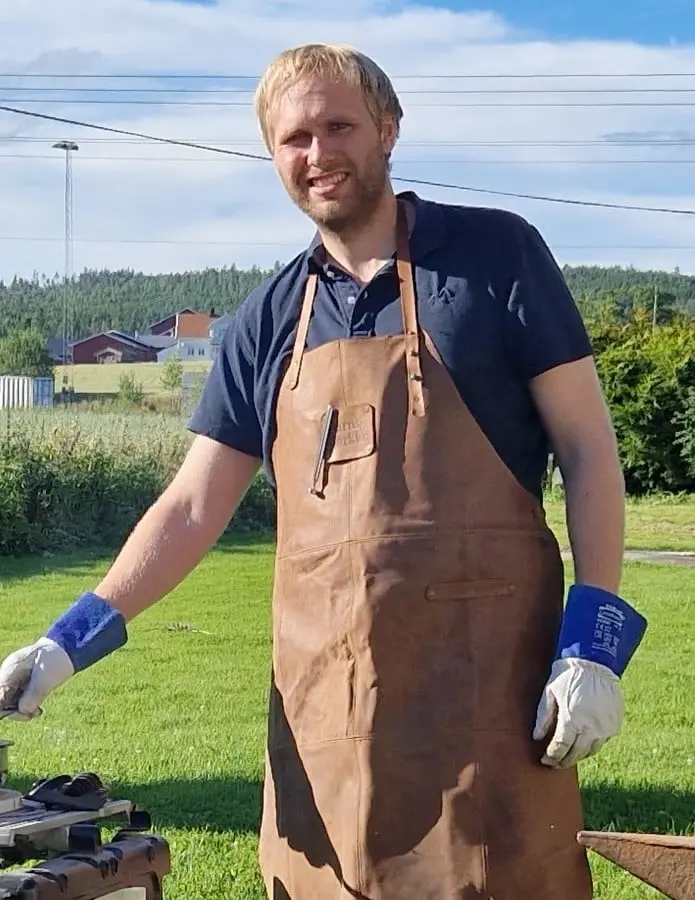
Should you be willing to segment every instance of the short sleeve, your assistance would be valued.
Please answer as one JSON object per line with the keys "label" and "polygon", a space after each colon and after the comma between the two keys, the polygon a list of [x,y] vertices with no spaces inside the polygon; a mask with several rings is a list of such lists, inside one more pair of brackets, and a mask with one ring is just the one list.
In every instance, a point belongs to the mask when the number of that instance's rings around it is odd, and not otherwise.
{"label": "short sleeve", "polygon": [[256,366],[253,345],[253,331],[248,320],[249,302],[238,309],[226,331],[219,352],[214,361],[206,381],[198,404],[187,424],[188,429],[195,433],[207,436],[255,458],[262,458],[262,430],[255,401]]}
{"label": "short sleeve", "polygon": [[536,228],[523,220],[517,236],[516,251],[511,254],[515,264],[511,276],[507,307],[506,334],[515,365],[523,377],[529,380],[552,368],[592,355],[592,345],[580,313],[561,270],[544,240]]}

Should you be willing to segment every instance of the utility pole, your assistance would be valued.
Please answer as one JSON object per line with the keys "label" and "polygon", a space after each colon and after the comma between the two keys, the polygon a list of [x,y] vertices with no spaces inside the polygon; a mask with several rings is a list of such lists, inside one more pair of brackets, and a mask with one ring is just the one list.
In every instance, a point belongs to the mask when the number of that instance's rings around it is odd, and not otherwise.
{"label": "utility pole", "polygon": [[658,306],[658,288],[656,284],[654,284],[653,310],[652,317],[652,330],[656,329],[657,324]]}
{"label": "utility pole", "polygon": [[73,246],[72,229],[73,207],[72,172],[72,153],[79,150],[78,144],[71,141],[62,141],[53,145],[53,149],[58,149],[65,152],[65,180],[64,203],[65,276],[63,306],[63,367],[62,389],[65,390],[68,383],[67,367],[69,356],[69,346],[73,322],[71,314],[70,294],[73,263]]}

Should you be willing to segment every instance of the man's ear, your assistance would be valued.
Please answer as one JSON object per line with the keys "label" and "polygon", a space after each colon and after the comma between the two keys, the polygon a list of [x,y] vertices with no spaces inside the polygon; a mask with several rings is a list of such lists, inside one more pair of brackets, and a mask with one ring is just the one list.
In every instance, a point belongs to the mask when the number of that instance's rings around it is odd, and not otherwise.
{"label": "man's ear", "polygon": [[388,159],[395,147],[398,135],[397,123],[394,118],[388,117],[383,120],[381,131],[381,137],[382,147],[385,155]]}

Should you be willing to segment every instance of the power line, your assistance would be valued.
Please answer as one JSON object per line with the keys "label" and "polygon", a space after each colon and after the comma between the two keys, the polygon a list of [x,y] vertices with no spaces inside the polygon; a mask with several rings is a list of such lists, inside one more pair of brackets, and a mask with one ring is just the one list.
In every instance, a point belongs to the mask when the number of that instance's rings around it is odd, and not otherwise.
{"label": "power line", "polygon": [[[390,76],[391,80],[439,79],[514,79],[581,78],[654,78],[677,77],[695,77],[695,72],[595,72],[573,73],[558,72],[554,73],[478,73],[442,73],[396,74]],[[196,80],[200,79],[211,80],[260,80],[260,75],[241,74],[164,72],[122,73],[44,73],[15,72],[11,73],[0,73],[0,78],[73,79],[146,79],[161,80],[165,79],[180,80],[185,79]]]}
{"label": "power line", "polygon": [[[556,102],[514,102],[509,103],[499,102],[495,103],[473,102],[439,103],[409,103],[408,108],[558,108],[564,109],[587,108],[595,109],[600,108],[632,107],[649,108],[683,108],[695,106],[695,101],[615,101],[599,103],[581,102],[574,103]],[[185,107],[202,108],[253,108],[252,101],[142,100],[130,99],[100,99],[66,98],[61,99],[6,97],[1,97],[0,103],[46,104],[54,104],[106,106],[110,105],[129,106]]]}
{"label": "power line", "polygon": [[[695,92],[695,87],[683,88],[660,87],[654,88],[602,88],[493,88],[481,89],[477,88],[457,89],[405,89],[398,92],[402,95],[500,95],[521,94],[525,95],[550,94],[626,94],[641,93],[660,94],[664,93],[687,94]],[[0,90],[27,93],[62,94],[167,94],[190,95],[244,95],[253,94],[253,90],[240,88],[128,88],[96,87],[41,87],[0,85]]]}
{"label": "power line", "polygon": [[221,153],[241,158],[265,161],[271,161],[270,157],[257,154],[243,152],[226,148],[212,147],[200,143],[156,136],[77,120],[0,105],[0,112],[4,112],[77,126],[132,137],[137,137],[149,141]]}
{"label": "power line", "polygon": [[[419,179],[405,178],[401,176],[392,176],[395,182],[435,187],[465,192],[469,192],[577,206],[647,212],[656,212],[679,215],[695,216],[695,210],[635,205],[573,199],[483,188]],[[270,157],[225,148],[209,146],[192,142],[185,142],[82,121],[0,105],[0,111],[107,132],[146,139],[155,142],[187,147],[243,158],[264,161],[271,161]]]}
{"label": "power line", "polygon": [[[475,147],[517,148],[524,147],[611,147],[695,146],[694,138],[656,139],[612,138],[588,140],[510,140],[476,141],[410,141],[406,139],[399,141],[398,147],[443,147],[452,148]],[[84,137],[80,139],[82,144],[132,145],[139,146],[147,145],[151,140],[145,138],[121,138],[115,137],[96,138]],[[212,138],[208,138],[200,143],[213,144],[221,147],[230,146],[246,146],[263,147],[261,140],[236,140],[232,141]],[[0,138],[0,144],[7,142],[18,143],[38,143],[45,144],[49,141],[46,137],[9,135]],[[192,139],[177,138],[172,140],[186,144],[192,143]]]}
{"label": "power line", "polygon": [[[505,166],[552,165],[574,166],[579,165],[615,166],[630,165],[695,165],[695,159],[609,159],[605,160],[595,159],[502,159],[454,158],[442,157],[423,159],[397,159],[398,165],[501,165]],[[80,160],[94,162],[180,163],[210,164],[227,162],[222,159],[199,157],[132,156],[97,156],[81,154]],[[0,160],[48,160],[55,161],[56,157],[46,154],[13,154],[0,152]]]}
{"label": "power line", "polygon": [[595,201],[588,201],[539,195],[470,187],[451,184],[429,180],[398,177],[393,179],[400,182],[433,187],[445,188],[462,191],[467,191],[514,198],[581,206],[638,211],[658,212],[694,216],[695,210],[651,207]]}

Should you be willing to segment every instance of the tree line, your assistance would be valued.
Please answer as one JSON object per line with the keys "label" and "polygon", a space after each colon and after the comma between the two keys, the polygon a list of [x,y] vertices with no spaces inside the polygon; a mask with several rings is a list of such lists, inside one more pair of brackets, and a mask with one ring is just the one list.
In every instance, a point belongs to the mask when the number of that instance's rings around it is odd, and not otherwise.
{"label": "tree line", "polygon": [[[72,279],[67,288],[71,337],[76,340],[110,329],[120,330],[130,334],[147,332],[153,323],[184,308],[221,315],[235,310],[246,296],[275,269],[265,270],[256,267],[245,270],[232,267],[172,274],[147,275],[129,270],[109,271],[86,270]],[[35,275],[32,279],[15,278],[8,283],[0,282],[0,334],[12,328],[35,327],[46,339],[61,337],[63,332],[63,312],[66,290],[65,280],[57,275],[50,277]]]}
{"label": "tree line", "polygon": [[[86,270],[73,278],[68,287],[71,337],[76,340],[107,329],[116,329],[129,333],[146,332],[153,323],[176,311],[187,307],[200,311],[221,314],[233,312],[253,289],[281,265],[277,263],[270,269],[252,268],[244,270],[235,266],[180,273],[148,275],[129,270],[109,271]],[[566,266],[563,270],[569,286],[583,312],[610,302],[617,317],[625,317],[633,307],[653,308],[655,299],[659,322],[673,310],[695,316],[695,278],[675,272],[651,272],[615,267]],[[63,309],[66,292],[64,281],[58,274],[50,277],[38,274],[29,279],[18,277],[7,283],[0,281],[0,335],[13,328],[35,327],[46,339],[61,337],[63,332]]]}

